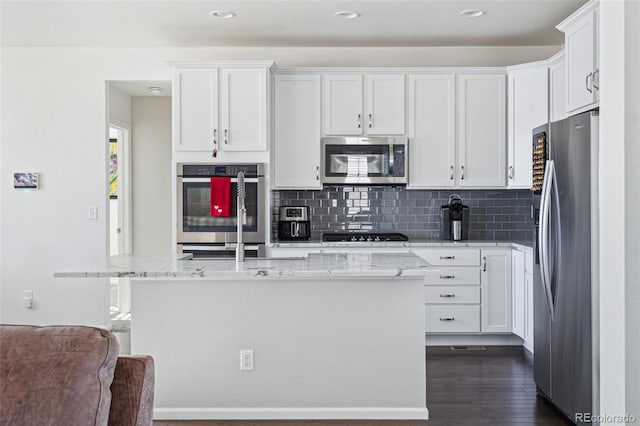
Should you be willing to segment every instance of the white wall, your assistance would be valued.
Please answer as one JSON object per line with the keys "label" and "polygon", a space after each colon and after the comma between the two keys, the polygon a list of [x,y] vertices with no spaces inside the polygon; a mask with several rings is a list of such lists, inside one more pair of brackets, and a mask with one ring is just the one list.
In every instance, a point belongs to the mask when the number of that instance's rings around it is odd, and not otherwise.
{"label": "white wall", "polygon": [[171,162],[171,97],[131,97],[132,139],[132,168],[133,252],[140,254],[169,255],[176,250],[171,245]]}
{"label": "white wall", "polygon": [[626,241],[625,253],[626,283],[625,295],[626,303],[626,371],[626,410],[640,419],[640,286],[638,282],[640,275],[640,262],[638,262],[640,250],[640,173],[640,80],[640,52],[638,46],[640,46],[640,1],[626,1],[625,6],[625,91],[626,95],[625,110],[625,165]]}
{"label": "white wall", "polygon": [[[519,47],[471,48],[163,48],[1,48],[1,113],[0,180],[2,204],[0,210],[2,238],[0,244],[0,321],[18,323],[67,323],[104,324],[109,312],[106,280],[53,279],[53,272],[67,265],[83,264],[107,255],[107,149],[105,131],[107,118],[105,82],[111,80],[171,80],[170,60],[273,59],[281,66],[486,66],[507,65],[544,59],[557,51],[557,47]],[[13,190],[11,173],[20,170],[34,170],[42,173],[42,189],[26,193]],[[37,301],[33,310],[22,308],[22,291],[31,288]],[[91,204],[100,207],[98,220],[87,220],[87,209]]]}
{"label": "white wall", "polygon": [[[620,219],[620,209],[629,213],[625,192],[625,139],[625,1],[605,0],[600,3],[600,85],[602,89],[600,93],[600,168],[599,172],[600,216],[600,400],[600,415],[621,416],[628,412],[625,402],[625,384],[626,378],[625,357],[625,281],[631,278],[625,274],[625,240],[629,223]],[[609,422],[606,424],[624,424],[624,422]],[[637,352],[632,356],[637,359]],[[637,49],[637,44],[632,47]]]}

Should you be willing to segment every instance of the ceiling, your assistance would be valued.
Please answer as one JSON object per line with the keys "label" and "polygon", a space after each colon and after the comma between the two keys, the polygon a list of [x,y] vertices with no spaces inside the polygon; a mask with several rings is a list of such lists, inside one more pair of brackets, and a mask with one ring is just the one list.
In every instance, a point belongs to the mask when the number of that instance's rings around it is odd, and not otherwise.
{"label": "ceiling", "polygon": [[[563,44],[563,36],[554,26],[583,4],[586,0],[356,0],[342,1],[320,0],[229,0],[225,1],[163,0],[112,1],[89,0],[60,1],[56,0],[1,0],[0,37],[3,46],[37,46],[174,47],[265,46],[288,47],[451,46],[542,46]],[[485,16],[470,19],[458,15],[465,9],[478,9],[486,11]],[[221,19],[208,15],[211,10],[233,11],[236,15],[233,19]],[[348,20],[335,17],[335,11],[356,11],[361,15],[358,19]]]}

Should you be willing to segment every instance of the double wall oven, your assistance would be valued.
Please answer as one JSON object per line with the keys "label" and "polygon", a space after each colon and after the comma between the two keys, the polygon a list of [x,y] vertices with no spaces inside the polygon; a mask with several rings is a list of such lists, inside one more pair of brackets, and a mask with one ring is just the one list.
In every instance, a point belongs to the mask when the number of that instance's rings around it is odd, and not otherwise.
{"label": "double wall oven", "polygon": [[[265,204],[266,189],[263,164],[177,164],[177,251],[181,254],[193,254],[194,258],[234,257],[237,239],[237,199],[237,174],[242,171],[245,175],[246,207],[246,221],[243,227],[243,239],[246,257],[261,257],[265,255]],[[229,217],[211,216],[211,178],[229,178],[231,182],[229,198],[231,207]]]}

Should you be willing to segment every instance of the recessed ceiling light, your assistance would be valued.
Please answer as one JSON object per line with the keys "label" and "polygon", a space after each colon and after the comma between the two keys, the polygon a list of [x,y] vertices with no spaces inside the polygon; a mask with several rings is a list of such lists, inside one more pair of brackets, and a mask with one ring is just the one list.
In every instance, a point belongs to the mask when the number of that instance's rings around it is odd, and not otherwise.
{"label": "recessed ceiling light", "polygon": [[461,14],[459,15],[470,18],[474,18],[482,16],[487,12],[480,10],[465,10],[459,13]]}
{"label": "recessed ceiling light", "polygon": [[233,18],[235,16],[234,12],[225,11],[221,10],[216,10],[209,12],[210,15],[218,18],[225,19]]}
{"label": "recessed ceiling light", "polygon": [[345,19],[355,19],[359,17],[360,15],[359,13],[351,11],[340,11],[335,13],[335,16],[338,17]]}
{"label": "recessed ceiling light", "polygon": [[148,93],[151,95],[156,96],[160,95],[162,93],[163,89],[159,87],[149,87],[148,89]]}

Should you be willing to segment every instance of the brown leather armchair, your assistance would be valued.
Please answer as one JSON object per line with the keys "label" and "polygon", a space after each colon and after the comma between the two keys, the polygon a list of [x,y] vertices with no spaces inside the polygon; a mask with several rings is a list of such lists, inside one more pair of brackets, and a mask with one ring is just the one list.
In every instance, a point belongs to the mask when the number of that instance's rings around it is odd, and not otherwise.
{"label": "brown leather armchair", "polygon": [[147,426],[152,424],[154,373],[153,359],[148,356],[128,356],[118,357],[119,346],[115,336],[109,331],[93,327],[77,326],[50,326],[0,325],[0,425],[14,426],[53,425]]}

